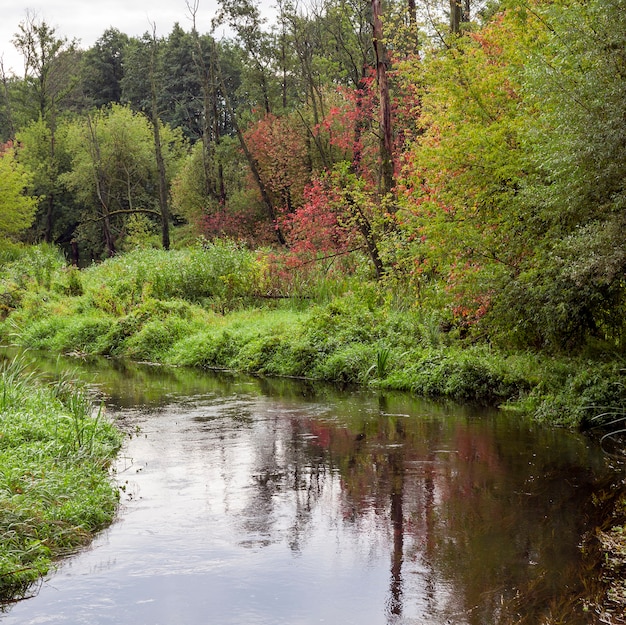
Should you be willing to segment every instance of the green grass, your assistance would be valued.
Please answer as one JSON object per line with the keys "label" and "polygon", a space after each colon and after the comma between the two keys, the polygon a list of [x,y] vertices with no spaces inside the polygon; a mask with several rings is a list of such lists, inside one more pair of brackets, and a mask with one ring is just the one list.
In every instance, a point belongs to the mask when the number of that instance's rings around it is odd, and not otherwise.
{"label": "green grass", "polygon": [[[406,391],[423,396],[508,406],[550,423],[572,426],[584,425],[608,407],[622,411],[626,405],[624,369],[618,357],[575,358],[493,348],[485,343],[463,341],[443,310],[418,307],[408,292],[394,291],[368,281],[358,272],[332,280],[328,274],[317,275],[309,264],[303,276],[275,272],[267,254],[256,254],[231,241],[217,241],[168,252],[151,249],[134,251],[80,271],[64,266],[53,247],[11,249],[1,260],[4,278],[0,286],[0,303],[6,302],[5,321],[0,323],[0,338],[8,343],[55,352],[77,352],[196,367],[230,369],[259,374],[307,377],[345,384],[362,384]],[[271,292],[298,293],[298,298],[263,299],[269,287]]]}
{"label": "green grass", "polygon": [[121,444],[120,434],[104,417],[101,409],[95,408],[85,390],[66,380],[47,385],[28,369],[24,359],[15,359],[0,365],[0,527],[3,539],[0,543],[0,600],[7,600],[25,594],[32,583],[49,570],[56,558],[71,553],[91,539],[93,533],[110,523],[117,507],[117,492],[110,480],[108,466]]}
{"label": "green grass", "polygon": [[[398,290],[392,293],[366,279],[363,271],[334,279],[309,267],[301,276],[273,271],[270,262],[231,242],[217,242],[169,252],[150,250],[132,252],[80,271],[67,268],[51,246],[34,249],[12,247],[0,256],[0,341],[54,352],[80,352],[200,368],[228,369],[272,376],[295,376],[409,392],[426,397],[501,406],[554,425],[591,428],[607,426],[623,430],[626,420],[626,367],[621,356],[602,349],[576,356],[498,349],[485,342],[464,340],[442,307],[417,306],[413,293]],[[47,390],[16,362],[2,370],[0,403],[0,524],[5,536],[0,553],[0,591],[6,596],[21,592],[59,556],[74,549],[110,520],[116,499],[104,471],[120,439],[97,410],[91,411],[89,398],[66,380]],[[290,295],[285,299],[263,298],[268,294]]]}

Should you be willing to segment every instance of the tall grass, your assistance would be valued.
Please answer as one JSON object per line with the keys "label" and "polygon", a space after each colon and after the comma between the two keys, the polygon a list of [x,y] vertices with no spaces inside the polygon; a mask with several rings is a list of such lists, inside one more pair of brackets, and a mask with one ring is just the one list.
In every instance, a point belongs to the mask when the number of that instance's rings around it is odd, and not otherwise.
{"label": "tall grass", "polygon": [[104,417],[101,410],[97,415],[87,393],[67,380],[50,385],[29,370],[28,362],[23,356],[0,364],[0,433],[0,529],[3,538],[0,542],[0,600],[6,600],[26,594],[32,583],[49,570],[55,558],[70,553],[87,542],[93,533],[111,521],[117,505],[117,492],[111,483],[107,466],[121,444],[120,434]]}

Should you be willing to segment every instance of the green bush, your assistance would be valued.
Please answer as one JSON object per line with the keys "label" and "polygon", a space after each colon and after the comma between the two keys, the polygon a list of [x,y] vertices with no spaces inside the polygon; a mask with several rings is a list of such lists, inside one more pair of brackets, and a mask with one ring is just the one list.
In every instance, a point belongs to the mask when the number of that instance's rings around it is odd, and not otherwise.
{"label": "green bush", "polygon": [[372,345],[353,343],[342,347],[336,350],[316,365],[313,371],[314,377],[344,384],[358,384],[366,381],[368,371],[372,362],[376,357],[376,348]]}
{"label": "green bush", "polygon": [[199,244],[191,248],[167,251],[153,249],[137,250],[115,257],[87,270],[84,275],[86,287],[95,306],[109,312],[120,314],[127,313],[135,305],[146,299],[168,300],[179,299],[195,303],[201,303],[213,299],[219,308],[230,308],[240,299],[254,295],[258,286],[258,267],[253,254],[243,246],[230,241],[217,241],[210,243]]}

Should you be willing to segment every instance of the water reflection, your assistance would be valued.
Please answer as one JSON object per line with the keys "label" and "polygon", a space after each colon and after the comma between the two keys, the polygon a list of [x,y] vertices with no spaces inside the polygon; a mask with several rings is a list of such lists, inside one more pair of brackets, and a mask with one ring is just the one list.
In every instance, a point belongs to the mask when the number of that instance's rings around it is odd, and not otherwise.
{"label": "water reflection", "polygon": [[[499,413],[428,404],[400,395],[373,396],[368,393],[339,393],[325,386],[110,363],[93,367],[72,365],[106,397],[110,413],[141,432],[130,440],[119,476],[126,488],[121,519],[92,550],[62,569],[36,597],[10,611],[7,623],[100,623],[111,622],[247,624],[352,623],[363,625],[478,625],[546,622],[552,613],[570,625],[594,623],[582,602],[584,564],[579,547],[592,508],[592,489],[602,480],[613,477],[598,449],[583,437],[565,431],[545,429]],[[43,613],[55,620],[41,621]]]}

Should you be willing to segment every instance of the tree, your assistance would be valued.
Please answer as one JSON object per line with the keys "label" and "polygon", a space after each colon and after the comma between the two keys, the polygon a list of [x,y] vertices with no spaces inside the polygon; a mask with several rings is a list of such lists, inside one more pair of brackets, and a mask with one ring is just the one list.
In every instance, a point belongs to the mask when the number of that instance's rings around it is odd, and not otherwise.
{"label": "tree", "polygon": [[383,33],[381,0],[372,0],[372,15],[373,43],[376,60],[376,71],[379,93],[379,111],[381,178],[380,190],[382,195],[390,194],[394,183],[393,158],[393,132],[391,112],[391,105],[387,72],[388,59]]}
{"label": "tree", "polygon": [[168,182],[166,176],[166,171],[161,134],[161,123],[159,115],[158,98],[158,89],[157,62],[159,46],[154,28],[152,39],[152,44],[150,62],[150,80],[151,96],[150,119],[153,131],[154,145],[154,152],[157,170],[159,207],[160,211],[162,239],[162,245],[165,250],[169,250],[170,244],[169,223],[170,217],[168,199]]}
{"label": "tree", "polygon": [[[84,208],[84,214],[81,220],[80,233],[83,238],[88,238],[93,225],[99,225],[101,234],[100,243],[105,254],[110,256],[116,253],[118,242],[123,236],[126,221],[130,215],[144,214],[149,216],[163,228],[163,216],[159,204],[158,189],[160,173],[154,155],[154,134],[152,125],[142,113],[134,113],[129,107],[114,105],[110,110],[104,109],[72,124],[69,130],[68,140],[72,155],[72,169],[62,176],[62,182],[74,193]],[[168,186],[184,151],[181,135],[164,126],[159,129],[163,152],[163,165]]]}
{"label": "tree", "polygon": [[8,237],[16,235],[30,227],[34,217],[37,205],[36,199],[26,194],[26,190],[30,185],[32,177],[22,165],[16,160],[12,142],[0,146],[0,237]]}
{"label": "tree", "polygon": [[109,28],[103,34],[83,56],[82,65],[82,82],[84,93],[89,104],[97,108],[114,103],[120,103],[122,95],[122,89],[121,85],[124,74],[123,57],[129,40],[128,36],[113,28]]}
{"label": "tree", "polygon": [[74,53],[75,43],[56,36],[56,30],[43,21],[39,20],[32,14],[28,13],[26,19],[19,24],[19,29],[12,42],[24,58],[24,77],[23,86],[25,90],[23,105],[31,107],[31,119],[40,118],[47,121],[53,128],[59,105],[72,91],[77,83],[79,69]]}
{"label": "tree", "polygon": [[[65,38],[57,38],[55,32],[45,21],[39,21],[33,14],[27,14],[27,18],[19,26],[19,31],[15,36],[13,42],[24,58],[25,73],[22,84],[21,107],[28,112],[22,115],[29,121],[44,124],[48,130],[39,133],[39,137],[47,136],[47,154],[41,156],[46,165],[39,168],[42,191],[39,195],[40,199],[39,220],[44,241],[52,242],[56,227],[55,217],[59,212],[56,194],[57,178],[61,172],[56,152],[56,139],[57,119],[61,104],[72,96],[78,83],[79,64],[73,43],[68,43]],[[44,181],[43,172],[47,173],[48,179]]]}
{"label": "tree", "polygon": [[[626,115],[626,21],[621,0],[593,0],[589,2],[556,3],[537,6],[533,11],[546,26],[543,45],[531,57],[524,74],[529,104],[538,110],[534,125],[526,128],[523,137],[533,169],[523,185],[521,199],[525,214],[527,236],[535,241],[534,254],[526,258],[518,275],[506,285],[496,311],[504,329],[509,331],[516,340],[557,349],[573,349],[589,340],[606,341],[612,346],[624,346],[624,306],[626,302],[626,253],[623,234],[626,227],[626,135],[624,123]],[[516,301],[522,291],[524,295],[524,308]]]}
{"label": "tree", "polygon": [[37,197],[38,203],[36,218],[31,227],[32,238],[37,241],[58,242],[71,239],[71,233],[78,221],[76,207],[71,196],[64,187],[59,178],[70,168],[70,159],[66,142],[66,128],[64,124],[60,124],[53,130],[48,123],[41,119],[30,123],[17,133],[17,159],[32,173],[32,195]]}
{"label": "tree", "polygon": [[401,189],[401,229],[407,243],[399,252],[409,274],[420,284],[443,281],[454,321],[465,329],[481,320],[504,284],[516,275],[532,247],[531,239],[523,234],[528,219],[520,202],[520,191],[528,174],[528,162],[522,142],[522,130],[533,123],[534,108],[526,107],[522,98],[521,71],[543,30],[540,21],[520,11],[511,10],[497,15],[480,30],[458,40],[453,47],[428,49],[423,60],[415,59],[403,68],[404,80],[423,85],[420,103],[420,125],[409,151],[405,154],[403,174],[399,182]]}
{"label": "tree", "polygon": [[214,21],[214,27],[225,24],[236,33],[237,39],[247,57],[247,62],[244,66],[251,73],[244,85],[247,90],[247,100],[253,105],[258,102],[266,114],[273,111],[276,95],[280,91],[277,87],[272,66],[275,53],[269,34],[262,29],[265,21],[262,17],[258,5],[252,0],[220,0],[220,10]]}
{"label": "tree", "polygon": [[5,71],[2,57],[0,57],[0,79],[2,83],[1,87],[0,108],[0,141],[8,141],[15,138],[15,127],[13,109],[12,94],[16,80],[8,77]]}

